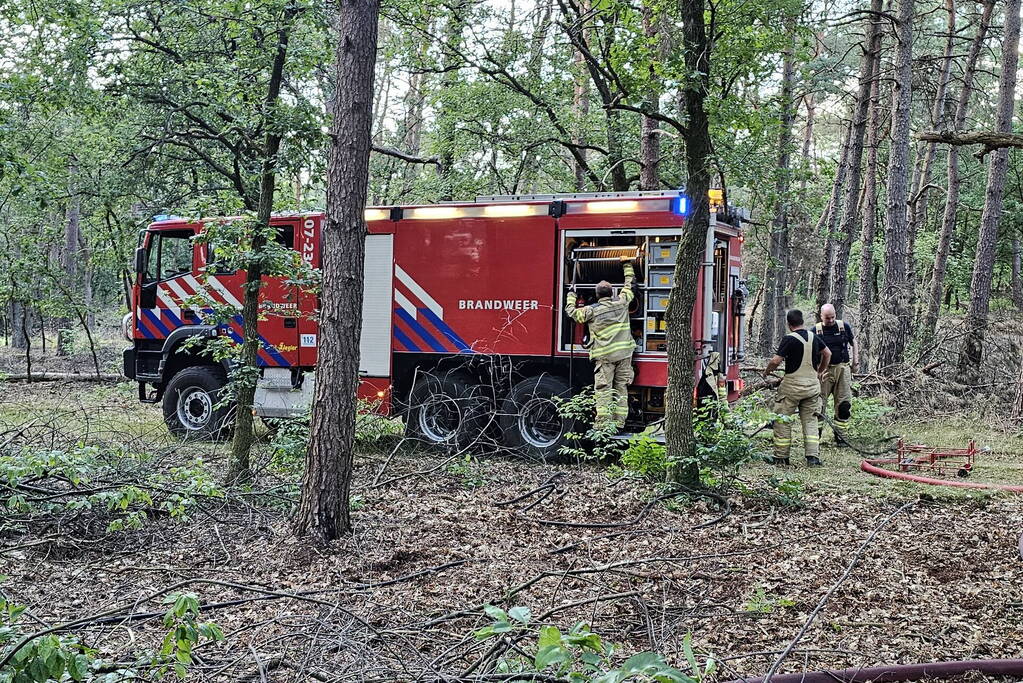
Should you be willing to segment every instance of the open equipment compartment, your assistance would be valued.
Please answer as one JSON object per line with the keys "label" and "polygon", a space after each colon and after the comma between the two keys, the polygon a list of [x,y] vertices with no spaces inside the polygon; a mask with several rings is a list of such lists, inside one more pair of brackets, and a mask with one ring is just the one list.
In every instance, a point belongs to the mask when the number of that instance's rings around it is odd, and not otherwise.
{"label": "open equipment compartment", "polygon": [[[645,234],[643,230],[631,235],[614,235],[600,234],[580,235],[567,232],[563,235],[562,253],[564,257],[561,300],[563,301],[574,283],[580,307],[596,302],[594,290],[598,281],[607,280],[619,291],[624,284],[624,274],[620,256],[637,254],[633,262],[636,274],[634,285],[635,299],[630,308],[631,327],[639,355],[661,357],[666,355],[667,320],[666,313],[670,291],[674,285],[674,276],[679,247],[679,236],[670,234]],[[715,248],[714,345],[718,346],[724,341],[725,303],[727,297],[727,279],[721,293],[717,292],[718,274],[727,272],[727,241],[718,240]],[[560,351],[570,351],[573,332],[576,352],[585,352],[582,326],[562,323],[559,347]],[[661,229],[653,229],[649,233],[666,232]]]}

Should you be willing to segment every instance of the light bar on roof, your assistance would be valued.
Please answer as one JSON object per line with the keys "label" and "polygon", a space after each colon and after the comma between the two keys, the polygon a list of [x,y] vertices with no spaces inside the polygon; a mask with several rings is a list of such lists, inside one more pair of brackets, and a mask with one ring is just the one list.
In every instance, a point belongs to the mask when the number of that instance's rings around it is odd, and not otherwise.
{"label": "light bar on roof", "polygon": [[624,201],[593,201],[585,203],[585,212],[590,213],[622,213],[636,211],[640,209],[640,202],[635,200],[628,200]]}
{"label": "light bar on roof", "polygon": [[495,204],[482,207],[482,215],[485,217],[516,217],[546,215],[548,208],[546,204],[522,204],[509,203],[505,204]]}
{"label": "light bar on roof", "polygon": [[452,206],[442,205],[415,207],[404,209],[403,219],[435,220],[442,219],[471,218],[508,218],[538,216],[548,216],[548,203],[500,203],[496,204],[475,206]]}
{"label": "light bar on roof", "polygon": [[387,220],[390,216],[390,209],[375,208],[365,209],[364,218],[367,221]]}
{"label": "light bar on roof", "polygon": [[434,206],[417,207],[406,209],[403,214],[403,218],[408,219],[450,219],[465,216],[464,211],[461,207],[440,205]]}

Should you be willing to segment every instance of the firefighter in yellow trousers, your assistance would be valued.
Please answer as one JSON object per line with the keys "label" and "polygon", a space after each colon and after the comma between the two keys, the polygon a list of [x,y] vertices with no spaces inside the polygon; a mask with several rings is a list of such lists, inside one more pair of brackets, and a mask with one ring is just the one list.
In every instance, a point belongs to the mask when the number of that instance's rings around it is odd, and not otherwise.
{"label": "firefighter in yellow trousers", "polygon": [[840,435],[847,429],[852,411],[852,374],[857,371],[858,350],[854,340],[852,327],[848,323],[836,318],[836,309],[831,303],[823,305],[820,312],[820,320],[814,328],[815,333],[831,351],[832,355],[828,371],[821,378],[822,412],[826,414],[830,397],[834,399],[835,428],[841,433],[835,433],[835,441],[839,446],[847,445]]}
{"label": "firefighter in yellow trousers", "polygon": [[635,296],[631,286],[635,277],[631,257],[623,256],[621,260],[624,266],[624,285],[617,298],[613,298],[613,286],[605,280],[596,284],[597,303],[577,308],[577,296],[573,286],[566,299],[565,313],[578,323],[588,324],[592,344],[589,351],[590,359],[594,361],[594,384],[596,404],[596,426],[601,429],[613,425],[622,432],[628,415],[628,398],[627,387],[633,380],[632,357],[636,347],[631,331],[628,308]]}
{"label": "firefighter in yellow trousers", "polygon": [[[792,415],[798,412],[802,428],[807,466],[819,466],[823,464],[819,458],[819,437],[817,415],[820,409],[821,391],[820,380],[827,372],[831,356],[831,352],[820,338],[804,327],[804,319],[801,311],[793,309],[787,312],[786,318],[790,331],[782,340],[775,354],[763,372],[765,379],[785,362],[785,374],[778,388],[774,412],[780,415]],[[789,421],[775,420],[773,425],[774,439],[774,465],[788,465],[791,445],[791,425]]]}

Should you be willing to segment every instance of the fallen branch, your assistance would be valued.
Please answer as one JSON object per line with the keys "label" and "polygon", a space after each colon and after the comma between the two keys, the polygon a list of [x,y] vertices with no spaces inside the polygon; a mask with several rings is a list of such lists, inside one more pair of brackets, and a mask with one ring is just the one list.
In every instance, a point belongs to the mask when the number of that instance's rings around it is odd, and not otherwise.
{"label": "fallen branch", "polygon": [[798,644],[835,592],[849,577],[868,547],[881,530],[903,511],[915,505],[917,501],[910,501],[899,508],[877,525],[860,546],[842,575],[830,588],[807,618],[800,630],[771,666],[763,679],[763,683],[769,683],[786,658]]}
{"label": "fallen branch", "polygon": [[46,373],[18,374],[0,374],[0,380],[7,381],[27,381],[31,382],[42,381],[90,381],[117,382],[126,380],[125,376],[118,374],[87,374],[44,372]]}
{"label": "fallen branch", "polygon": [[983,146],[982,150],[975,154],[978,159],[982,159],[986,154],[997,149],[1008,147],[1023,148],[1023,135],[1017,134],[992,131],[966,132],[960,131],[927,131],[918,135],[918,139],[923,141],[943,143],[955,146],[963,146],[979,144]]}

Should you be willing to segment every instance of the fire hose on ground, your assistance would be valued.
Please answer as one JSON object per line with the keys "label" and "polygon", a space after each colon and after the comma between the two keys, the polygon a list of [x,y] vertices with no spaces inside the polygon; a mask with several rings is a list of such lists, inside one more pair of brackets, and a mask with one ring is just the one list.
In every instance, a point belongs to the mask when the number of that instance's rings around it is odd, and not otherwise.
{"label": "fire hose on ground", "polygon": [[[853,443],[845,433],[823,412],[818,412],[816,416],[831,426],[838,439],[855,451],[867,457],[859,464],[861,470],[871,475],[923,484],[980,490],[996,490],[1014,493],[1023,493],[1023,485],[1014,485],[942,479],[915,474],[905,471],[908,467],[903,467],[904,461],[898,457],[877,457],[891,453],[898,446],[889,446],[879,450],[867,450]],[[933,455],[931,461],[962,456],[963,451],[955,448],[951,453]],[[769,427],[773,423],[769,422],[746,436],[750,437]],[[901,470],[886,469],[882,465],[899,465]],[[889,437],[893,441],[899,437]]]}
{"label": "fire hose on ground", "polygon": [[858,667],[839,670],[810,671],[788,674],[779,674],[769,677],[743,678],[732,680],[728,683],[863,683],[870,681],[877,683],[887,683],[901,681],[916,681],[924,679],[943,680],[963,675],[969,672],[977,672],[989,676],[1023,677],[1023,659],[999,659],[997,660],[970,660],[877,666],[873,667]]}

